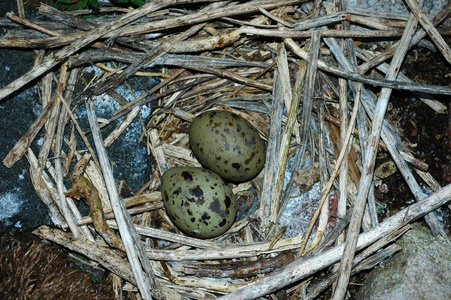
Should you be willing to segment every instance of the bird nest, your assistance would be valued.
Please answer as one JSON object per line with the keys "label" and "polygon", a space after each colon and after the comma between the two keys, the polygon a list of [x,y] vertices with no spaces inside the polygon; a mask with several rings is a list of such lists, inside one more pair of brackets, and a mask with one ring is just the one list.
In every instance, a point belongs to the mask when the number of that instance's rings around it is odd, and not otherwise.
{"label": "bird nest", "polygon": [[[330,2],[256,0],[243,2],[160,0],[135,8],[107,6],[96,11],[101,17],[79,18],[94,11],[63,12],[42,3],[38,12],[52,22],[34,21],[8,13],[7,17],[17,26],[1,41],[1,47],[40,49],[35,65],[30,71],[0,90],[2,100],[30,82],[40,81],[43,111],[2,162],[9,168],[25,155],[29,161],[33,185],[50,212],[56,228],[40,227],[33,232],[43,239],[50,240],[88,258],[114,274],[117,292],[139,293],[142,298],[171,299],[253,299],[283,292],[290,298],[313,298],[337,281],[334,296],[340,300],[346,292],[350,274],[381,260],[399,249],[390,243],[408,229],[408,223],[426,214],[433,232],[444,234],[432,211],[448,202],[451,186],[440,187],[427,171],[427,165],[415,157],[401,141],[395,124],[384,120],[392,89],[413,92],[434,111],[445,114],[447,108],[431,95],[451,95],[451,87],[417,83],[398,72],[407,52],[428,35],[447,60],[451,62],[451,52],[436,27],[450,12],[449,4],[430,21],[415,1],[407,0],[410,15],[379,14],[343,8]],[[184,235],[172,224],[165,211],[161,195],[161,176],[169,168],[177,166],[200,166],[190,149],[187,129],[196,115],[210,109],[234,112],[251,123],[266,143],[266,163],[260,174],[249,182],[229,185],[236,196],[241,211],[233,226],[221,236],[206,240]],[[142,140],[153,159],[150,179],[127,197],[123,197],[106,151],[147,106],[152,111],[143,123]],[[382,173],[374,175],[376,154],[380,151],[388,152],[392,164],[384,165],[384,170],[396,164],[417,202],[383,220],[379,219],[373,188]],[[158,82],[137,98],[131,89],[128,95],[119,95],[115,89],[138,76],[158,78]],[[108,95],[121,106],[105,119],[98,119],[95,103],[99,96]],[[30,146],[42,128],[46,135],[37,155]],[[75,200],[83,200],[89,205],[89,214],[81,215]],[[435,190],[431,196],[425,194],[416,178]],[[314,273],[335,265],[323,278],[314,280]],[[388,48],[370,46],[379,41],[393,41]],[[94,66],[98,73],[88,80],[85,70]],[[106,135],[103,129],[112,124],[116,127]],[[89,125],[89,130],[82,129],[82,122]],[[87,114],[77,114],[82,108]]]}

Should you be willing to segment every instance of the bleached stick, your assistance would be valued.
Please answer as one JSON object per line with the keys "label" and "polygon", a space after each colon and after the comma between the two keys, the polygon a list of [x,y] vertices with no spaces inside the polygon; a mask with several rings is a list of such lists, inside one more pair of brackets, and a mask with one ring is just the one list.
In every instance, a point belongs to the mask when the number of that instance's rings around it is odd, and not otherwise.
{"label": "bleached stick", "polygon": [[423,28],[443,55],[448,62],[451,63],[451,50],[448,45],[443,38],[438,32],[434,25],[425,14],[420,7],[422,1],[418,2],[411,0],[404,0],[413,14],[417,19],[420,23]]}
{"label": "bleached stick", "polygon": [[81,34],[77,40],[60,50],[47,56],[42,63],[38,65],[21,77],[15,80],[2,89],[0,91],[0,100],[8,96],[33,80],[39,77],[58,64],[66,59],[80,49],[88,45],[94,41],[113,31],[118,29],[137,19],[142,17],[149,13],[170,5],[188,3],[201,2],[196,0],[154,0],[137,9],[135,9],[126,14],[114,23],[109,23],[101,26],[88,32]]}
{"label": "bleached stick", "polygon": [[279,206],[272,202],[273,196],[277,191],[281,189],[277,184],[278,174],[282,164],[279,160],[282,141],[282,130],[283,126],[282,121],[284,102],[285,96],[291,96],[291,89],[289,86],[289,74],[285,48],[283,44],[278,44],[278,49],[277,64],[278,70],[275,74],[274,79],[274,85],[273,98],[271,109],[269,132],[266,158],[260,202],[260,207],[258,213],[262,221],[261,225],[263,232],[268,233],[270,227],[274,220],[269,217],[272,210],[278,210]]}
{"label": "bleached stick", "polygon": [[[392,90],[387,88],[383,88],[380,94],[377,102],[373,120],[371,133],[369,137],[369,146],[366,152],[366,160],[364,163],[357,196],[354,202],[353,212],[348,231],[343,256],[341,260],[339,272],[340,274],[333,296],[334,300],[344,299],[346,293],[356,248],[366,201],[373,177],[375,161],[382,129],[385,114]],[[390,80],[396,79],[400,67],[407,52],[411,37],[415,32],[418,22],[412,14],[409,19],[397,50],[390,65],[386,78]]]}
{"label": "bleached stick", "polygon": [[112,169],[109,161],[100,131],[94,109],[92,101],[86,103],[86,108],[89,121],[100,164],[110,199],[112,208],[127,255],[130,264],[139,290],[143,299],[152,299],[150,291],[153,287],[154,283],[154,279],[147,259],[144,254],[144,250],[139,237],[132,223],[131,217],[127,212],[118,192],[113,175]]}
{"label": "bleached stick", "polygon": [[[344,244],[334,247],[322,253],[306,259],[300,258],[282,268],[278,271],[256,283],[247,286],[217,299],[223,300],[235,300],[256,299],[289,285],[299,281],[308,276],[339,261],[343,253]],[[371,230],[360,235],[357,244],[357,250],[363,249],[380,239],[391,234],[400,228],[420,217],[438,208],[451,200],[451,185],[448,185],[425,199],[421,202],[417,202],[404,209],[387,219]]]}

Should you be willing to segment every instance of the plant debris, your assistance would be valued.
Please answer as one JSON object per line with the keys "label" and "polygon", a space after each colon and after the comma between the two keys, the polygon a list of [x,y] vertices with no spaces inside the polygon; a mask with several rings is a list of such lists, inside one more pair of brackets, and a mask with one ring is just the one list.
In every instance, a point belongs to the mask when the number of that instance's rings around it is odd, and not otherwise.
{"label": "plant debris", "polygon": [[[41,114],[2,161],[9,168],[25,155],[29,161],[33,184],[40,197],[48,206],[57,229],[43,226],[33,232],[41,238],[52,241],[86,257],[120,278],[114,292],[139,293],[143,299],[215,299],[254,299],[281,292],[288,297],[303,295],[312,300],[335,282],[334,297],[344,299],[351,274],[372,267],[400,249],[389,244],[409,229],[409,223],[425,215],[432,232],[446,239],[447,234],[433,211],[449,202],[450,185],[443,187],[428,173],[428,165],[416,156],[404,142],[396,123],[389,122],[387,112],[392,90],[409,91],[436,113],[445,114],[448,108],[433,95],[451,95],[451,87],[419,82],[398,72],[409,50],[428,36],[447,62],[451,61],[451,51],[441,36],[449,31],[438,26],[451,13],[451,5],[447,5],[429,21],[415,1],[407,0],[410,15],[377,14],[347,9],[342,4],[300,0],[275,1],[271,0],[237,1],[160,0],[150,2],[138,8],[109,6],[96,8],[102,17],[82,19],[89,11],[64,12],[42,3],[38,12],[45,20],[31,20],[8,13],[8,32],[0,41],[0,47],[32,49],[37,51],[35,67],[0,90],[0,99],[7,98],[26,84],[38,82],[43,108]],[[161,176],[171,166],[201,166],[191,153],[188,136],[189,123],[199,114],[212,109],[233,112],[250,122],[266,143],[266,163],[262,172],[249,182],[230,185],[242,210],[233,226],[224,235],[208,240],[185,236],[171,223],[162,205],[160,192]],[[141,120],[144,131],[142,139],[154,160],[150,179],[126,198],[122,197],[106,151],[148,104],[152,107],[150,117]],[[384,219],[378,212],[377,196],[389,192],[380,180],[392,174],[374,176],[376,160],[383,156],[394,172],[400,172],[416,202]],[[130,87],[130,97],[124,97],[114,90],[138,76],[156,77],[160,82],[136,98]],[[121,106],[107,119],[99,119],[93,104],[99,95],[110,95]],[[287,208],[294,207],[293,203],[300,203],[288,219],[296,223],[307,216],[306,223],[294,230],[281,221]],[[44,142],[36,155],[30,146],[41,130],[45,131]],[[89,205],[90,214],[82,216],[74,200],[84,198]],[[295,202],[315,187],[319,187],[316,198],[307,196],[308,202]],[[317,272],[334,265],[320,281],[311,277]],[[116,126],[106,137],[102,137],[104,126]],[[83,107],[87,113],[84,121],[76,114]],[[99,72],[88,77],[86,69],[94,67]],[[79,125],[82,121],[90,124],[88,132]],[[421,186],[427,185],[434,193],[427,194]]]}

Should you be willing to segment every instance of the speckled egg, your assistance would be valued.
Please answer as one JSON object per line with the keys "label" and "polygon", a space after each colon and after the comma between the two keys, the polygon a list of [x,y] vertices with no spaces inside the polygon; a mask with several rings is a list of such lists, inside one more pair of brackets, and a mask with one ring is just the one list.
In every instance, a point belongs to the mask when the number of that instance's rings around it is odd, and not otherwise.
{"label": "speckled egg", "polygon": [[265,160],[265,147],[263,141],[254,127],[245,119],[233,113],[225,111],[208,111],[201,114],[194,119],[189,129],[189,138],[191,147],[194,154],[199,161],[205,168],[209,169],[219,175],[225,180],[233,182],[242,182],[250,180],[254,177],[262,170]]}
{"label": "speckled egg", "polygon": [[167,215],[176,226],[182,231],[192,236],[200,238],[211,238],[216,237],[222,234],[230,228],[234,221],[236,216],[236,202],[235,197],[232,191],[217,174],[203,168],[189,167],[176,167],[168,170],[163,174],[161,187],[162,197]]}

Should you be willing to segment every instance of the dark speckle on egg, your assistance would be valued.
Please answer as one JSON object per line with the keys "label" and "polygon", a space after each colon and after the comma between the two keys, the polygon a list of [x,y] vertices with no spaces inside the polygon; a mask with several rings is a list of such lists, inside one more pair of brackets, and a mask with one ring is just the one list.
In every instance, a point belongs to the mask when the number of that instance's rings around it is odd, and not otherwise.
{"label": "dark speckle on egg", "polygon": [[227,220],[226,219],[222,219],[222,220],[219,224],[220,227],[222,227],[226,225],[227,224]]}
{"label": "dark speckle on egg", "polygon": [[190,127],[189,132],[190,145],[195,156],[203,166],[219,175],[225,180],[233,182],[242,182],[250,180],[258,174],[263,168],[266,156],[264,143],[256,129],[247,121],[243,118],[233,113],[226,111],[207,111],[197,116],[193,121]]}
{"label": "dark speckle on egg", "polygon": [[212,218],[210,216],[208,213],[204,212],[204,213],[201,218],[201,220],[205,222],[206,221]]}
{"label": "dark speckle on egg", "polygon": [[[221,209],[221,204],[218,198],[214,198],[214,199],[211,203],[209,207],[211,211],[215,212],[216,213],[220,214],[222,210]],[[227,196],[226,199],[228,198]],[[227,204],[226,207],[227,209]]]}
{"label": "dark speckle on egg", "polygon": [[163,174],[161,188],[163,201],[167,214],[173,223],[182,231],[190,235],[201,238],[212,238],[220,235],[230,228],[235,220],[236,214],[236,202],[234,194],[231,190],[218,175],[206,169],[190,167],[176,167],[168,170]]}
{"label": "dark speckle on egg", "polygon": [[231,206],[232,202],[232,200],[228,197],[226,195],[225,200],[225,205],[227,209]]}
{"label": "dark speckle on egg", "polygon": [[232,167],[235,169],[239,170],[240,168],[240,164],[238,163],[232,163]]}
{"label": "dark speckle on egg", "polygon": [[199,185],[197,185],[197,186],[191,189],[190,188],[190,193],[194,195],[194,196],[198,198],[202,198],[204,194],[203,195],[203,190],[201,189]]}
{"label": "dark speckle on egg", "polygon": [[184,180],[187,181],[192,181],[192,175],[188,172],[182,172],[182,174],[181,174]]}

